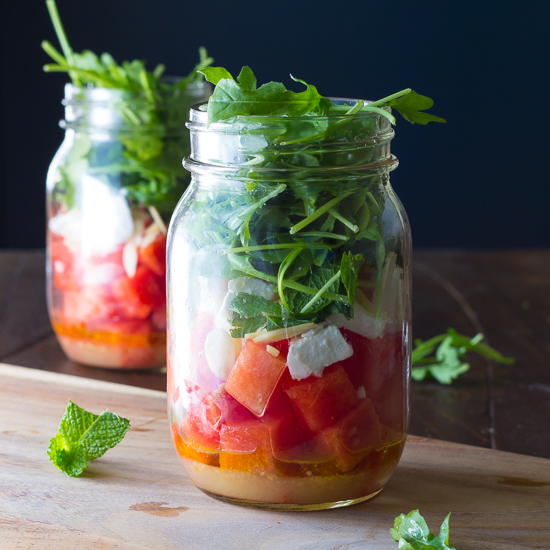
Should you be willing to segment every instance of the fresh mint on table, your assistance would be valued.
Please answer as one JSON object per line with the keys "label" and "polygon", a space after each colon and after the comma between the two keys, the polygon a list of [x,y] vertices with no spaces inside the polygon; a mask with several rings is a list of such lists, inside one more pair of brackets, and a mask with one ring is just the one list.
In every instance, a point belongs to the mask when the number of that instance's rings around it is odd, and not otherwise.
{"label": "fresh mint on table", "polygon": [[504,356],[493,348],[482,342],[484,335],[478,334],[472,338],[459,334],[455,329],[448,329],[447,333],[435,336],[426,341],[416,340],[412,355],[412,379],[419,381],[432,377],[442,384],[450,384],[457,378],[469,370],[470,366],[464,359],[468,353],[474,353],[499,363],[506,364],[514,363],[514,358]]}
{"label": "fresh mint on table", "polygon": [[45,0],[62,52],[58,51],[49,41],[42,42],[42,48],[54,62],[44,66],[45,72],[60,72],[68,74],[73,84],[79,88],[105,88],[120,91],[120,100],[113,105],[126,125],[125,131],[117,134],[117,146],[113,141],[98,145],[81,133],[75,139],[70,158],[60,170],[62,181],[56,185],[56,199],[71,208],[74,201],[74,184],[86,170],[98,177],[112,178],[122,186],[130,201],[139,205],[156,207],[167,219],[185,188],[187,177],[181,167],[181,159],[188,147],[187,139],[183,133],[190,101],[185,91],[203,79],[198,71],[205,69],[213,61],[204,48],[199,48],[199,62],[186,77],[168,80],[163,78],[165,67],[159,63],[152,71],[147,69],[145,62],[138,60],[118,62],[108,53],[97,54],[88,50],[76,53],[70,45],[54,0]]}
{"label": "fresh mint on table", "polygon": [[123,439],[130,426],[130,421],[106,410],[98,416],[81,408],[70,400],[60,422],[56,436],[51,439],[47,452],[52,463],[59,469],[68,475],[74,477],[78,477],[86,470],[88,463],[102,456],[106,451],[115,446]]}
{"label": "fresh mint on table", "polygon": [[390,530],[390,534],[394,541],[398,542],[398,546],[399,550],[457,550],[449,544],[449,525],[450,513],[446,516],[441,525],[440,530],[438,535],[432,534],[425,520],[418,510],[413,510],[406,514],[400,514],[394,521],[394,527]]}

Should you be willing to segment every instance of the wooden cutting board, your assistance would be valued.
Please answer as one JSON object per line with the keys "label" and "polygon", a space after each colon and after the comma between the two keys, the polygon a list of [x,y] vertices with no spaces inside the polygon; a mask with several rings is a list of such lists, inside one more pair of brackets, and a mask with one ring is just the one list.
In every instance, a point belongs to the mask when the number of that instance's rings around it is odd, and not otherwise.
{"label": "wooden cutting board", "polygon": [[[397,514],[419,507],[432,527],[436,529],[446,513],[451,510],[451,542],[460,550],[550,549],[550,461],[531,457],[410,436],[400,467],[385,490],[376,499],[350,508],[320,512],[299,513],[262,511],[230,505],[212,499],[195,489],[183,471],[172,448],[165,413],[165,394],[155,391],[0,364],[0,549],[36,548],[57,550],[118,549],[261,550],[396,549],[387,532]],[[121,444],[93,463],[84,476],[73,480],[50,465],[45,450],[69,399],[96,413],[108,408],[130,419],[133,427]]]}

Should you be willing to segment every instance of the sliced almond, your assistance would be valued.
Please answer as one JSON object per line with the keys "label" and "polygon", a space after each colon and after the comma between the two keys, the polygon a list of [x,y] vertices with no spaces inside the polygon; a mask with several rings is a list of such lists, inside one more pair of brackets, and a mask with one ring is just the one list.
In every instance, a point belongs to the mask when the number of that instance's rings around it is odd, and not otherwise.
{"label": "sliced almond", "polygon": [[122,260],[123,266],[127,276],[130,278],[133,278],[136,272],[138,260],[138,252],[137,247],[133,239],[129,239],[125,244],[122,252]]}
{"label": "sliced almond", "polygon": [[159,227],[154,223],[145,229],[140,243],[140,247],[144,248],[146,247],[156,240],[156,239],[161,233]]}
{"label": "sliced almond", "polygon": [[151,206],[148,209],[150,214],[154,221],[154,222],[158,227],[163,234],[167,234],[167,228],[158,211],[155,207]]}
{"label": "sliced almond", "polygon": [[287,339],[295,337],[316,327],[316,324],[312,323],[304,323],[304,324],[292,326],[293,327],[282,328],[260,334],[257,336],[253,337],[253,341],[257,343],[269,343],[278,341],[283,339]]}
{"label": "sliced almond", "polygon": [[276,348],[270,345],[267,345],[266,347],[266,351],[270,354],[275,357],[277,357],[280,355],[280,351]]}

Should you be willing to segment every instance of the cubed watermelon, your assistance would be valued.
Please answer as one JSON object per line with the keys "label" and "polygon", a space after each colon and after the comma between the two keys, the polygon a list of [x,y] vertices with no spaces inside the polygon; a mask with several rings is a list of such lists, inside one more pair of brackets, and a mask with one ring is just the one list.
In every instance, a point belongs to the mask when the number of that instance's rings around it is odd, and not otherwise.
{"label": "cubed watermelon", "polygon": [[182,433],[186,442],[198,450],[208,452],[217,452],[220,448],[220,441],[219,422],[221,414],[220,410],[214,399],[210,396],[205,396],[202,401],[191,405],[184,420],[182,428]]}
{"label": "cubed watermelon", "polygon": [[164,277],[166,271],[165,254],[166,254],[165,250],[166,240],[164,236],[161,236],[146,246],[139,248],[139,263],[142,264],[159,276]]}
{"label": "cubed watermelon", "polygon": [[362,399],[360,403],[336,424],[320,433],[320,439],[335,458],[339,468],[343,471],[348,471],[352,469],[365,457],[367,452],[382,443],[382,433],[380,423],[371,399]]}
{"label": "cubed watermelon", "polygon": [[386,380],[397,370],[402,370],[402,340],[401,333],[387,333],[378,338],[370,339],[364,337],[347,329],[341,329],[343,336],[353,348],[354,352],[352,356],[341,362],[355,388],[364,387],[367,395],[373,397],[380,389]]}
{"label": "cubed watermelon", "polygon": [[231,395],[240,403],[257,416],[263,415],[278,382],[286,368],[284,360],[279,357],[275,357],[267,351],[265,344],[258,344],[249,338],[244,343],[236,362],[225,383],[225,391]]}
{"label": "cubed watermelon", "polygon": [[322,377],[311,376],[300,381],[292,380],[286,382],[285,390],[293,405],[304,420],[308,428],[315,433],[335,423],[357,404],[358,400],[357,393],[343,367],[338,363],[324,370]]}

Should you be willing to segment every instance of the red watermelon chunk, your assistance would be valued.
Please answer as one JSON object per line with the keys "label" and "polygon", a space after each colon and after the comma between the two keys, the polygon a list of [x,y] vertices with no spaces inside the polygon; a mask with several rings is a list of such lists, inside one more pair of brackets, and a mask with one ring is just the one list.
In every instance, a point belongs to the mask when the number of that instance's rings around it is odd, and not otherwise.
{"label": "red watermelon chunk", "polygon": [[217,452],[220,447],[219,421],[221,413],[217,404],[210,396],[206,396],[201,402],[192,404],[183,423],[182,430],[184,439],[195,449],[210,452]]}
{"label": "red watermelon chunk", "polygon": [[357,404],[358,400],[357,393],[344,369],[338,363],[324,370],[322,377],[311,376],[299,381],[291,380],[285,389],[286,393],[310,430],[317,432],[335,423]]}
{"label": "red watermelon chunk", "polygon": [[380,389],[385,382],[395,371],[403,369],[402,360],[402,338],[401,333],[387,333],[378,338],[369,339],[342,327],[341,331],[344,337],[353,348],[354,352],[352,356],[341,362],[355,388],[364,387],[368,396],[373,397]]}
{"label": "red watermelon chunk", "polygon": [[139,262],[145,266],[157,275],[163,277],[164,277],[166,271],[165,258],[165,248],[166,240],[164,236],[158,238],[146,246],[139,248]]}
{"label": "red watermelon chunk", "polygon": [[364,398],[359,404],[336,424],[322,432],[320,439],[336,459],[338,465],[344,472],[352,469],[366,456],[366,452],[382,443],[382,429],[372,401]]}
{"label": "red watermelon chunk", "polygon": [[289,398],[282,389],[278,388],[273,395],[263,417],[261,419],[262,423],[268,428],[272,452],[275,458],[285,461],[306,461],[309,455],[312,461],[312,443],[315,437],[307,427],[304,421],[295,411]]}
{"label": "red watermelon chunk", "polygon": [[279,357],[275,357],[268,352],[264,344],[258,344],[251,340],[245,340],[243,346],[235,364],[229,375],[224,387],[225,391],[231,395],[241,404],[257,416],[263,415],[278,382],[286,368],[284,360]]}

